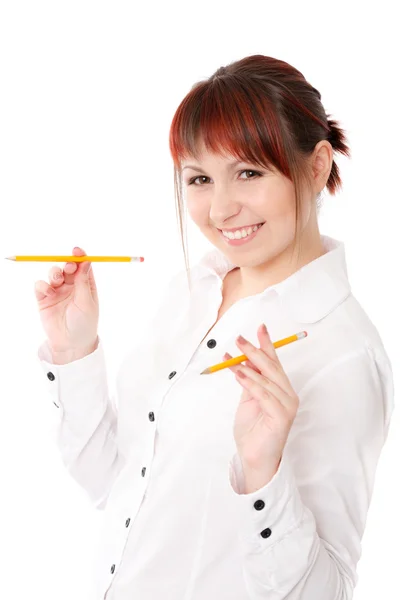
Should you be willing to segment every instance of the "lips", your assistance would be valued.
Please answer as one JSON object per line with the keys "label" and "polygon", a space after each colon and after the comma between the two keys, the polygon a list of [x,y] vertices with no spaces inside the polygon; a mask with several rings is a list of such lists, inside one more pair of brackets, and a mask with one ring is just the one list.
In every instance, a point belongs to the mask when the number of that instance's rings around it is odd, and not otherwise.
{"label": "lips", "polygon": [[229,228],[219,229],[219,231],[233,232],[239,230],[246,229],[250,227],[252,227],[250,228],[260,225],[262,225],[266,222],[260,222],[258,223],[257,223],[249,225],[238,226],[233,228]]}
{"label": "lips", "polygon": [[236,233],[231,233],[231,237],[223,231],[218,230],[221,236],[225,243],[231,246],[241,246],[245,244],[251,243],[252,240],[257,236],[263,225],[262,223],[258,226],[253,226],[253,232],[243,237],[242,236],[236,237]]}

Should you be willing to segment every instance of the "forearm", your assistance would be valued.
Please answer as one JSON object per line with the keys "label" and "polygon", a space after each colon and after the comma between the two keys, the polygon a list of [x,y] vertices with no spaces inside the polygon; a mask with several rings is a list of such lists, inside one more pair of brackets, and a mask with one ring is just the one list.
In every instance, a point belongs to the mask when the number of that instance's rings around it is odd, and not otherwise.
{"label": "forearm", "polygon": [[58,364],[49,362],[51,352],[47,343],[40,348],[39,355],[51,397],[56,408],[58,419],[56,435],[56,441],[64,464],[72,476],[86,491],[93,502],[98,506],[102,505],[114,480],[123,466],[123,460],[118,450],[117,439],[117,415],[109,394],[104,353],[100,343],[97,349],[81,359]]}

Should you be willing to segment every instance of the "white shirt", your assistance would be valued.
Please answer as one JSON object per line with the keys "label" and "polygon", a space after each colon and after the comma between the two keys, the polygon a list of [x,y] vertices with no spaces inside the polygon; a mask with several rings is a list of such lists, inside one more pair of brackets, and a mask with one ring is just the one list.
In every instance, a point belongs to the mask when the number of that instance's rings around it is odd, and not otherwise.
{"label": "white shirt", "polygon": [[[116,382],[116,396],[110,399],[101,339],[98,348],[86,358],[61,366],[52,364],[46,341],[38,353],[59,418],[58,445],[67,470],[85,490],[97,508],[105,509],[104,543],[99,553],[96,600],[327,600],[350,600],[357,581],[356,569],[378,460],[387,435],[394,403],[392,367],[376,329],[350,290],[343,243],[322,235],[326,253],[281,282],[235,303],[201,342],[215,322],[222,298],[221,284],[226,273],[234,267],[217,249],[211,251],[192,269],[193,291],[190,298],[184,269],[172,279],[167,294],[145,337],[122,361]],[[309,337],[277,349],[278,356],[301,402],[277,473],[265,487],[251,494],[242,494],[241,467],[233,437],[233,422],[242,389],[228,368],[209,375],[199,375],[202,370],[221,361],[226,350],[233,356],[240,354],[234,340],[239,333],[259,347],[256,330],[265,321],[273,342],[305,329]]]}

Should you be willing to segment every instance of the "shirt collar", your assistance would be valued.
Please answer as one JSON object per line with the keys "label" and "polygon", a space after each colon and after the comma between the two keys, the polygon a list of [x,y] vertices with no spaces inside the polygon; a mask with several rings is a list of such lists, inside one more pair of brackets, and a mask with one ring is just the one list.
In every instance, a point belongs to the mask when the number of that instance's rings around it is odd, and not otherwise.
{"label": "shirt collar", "polygon": [[[300,323],[314,323],[322,319],[331,312],[351,294],[351,288],[348,278],[344,242],[325,235],[321,235],[322,243],[327,252],[304,266],[284,280],[265,289],[259,296],[264,296],[274,293],[278,296],[283,309],[296,321]],[[197,282],[208,277],[218,278],[221,282],[227,273],[236,266],[228,260],[220,250],[215,248],[205,254],[191,270],[193,281]]]}

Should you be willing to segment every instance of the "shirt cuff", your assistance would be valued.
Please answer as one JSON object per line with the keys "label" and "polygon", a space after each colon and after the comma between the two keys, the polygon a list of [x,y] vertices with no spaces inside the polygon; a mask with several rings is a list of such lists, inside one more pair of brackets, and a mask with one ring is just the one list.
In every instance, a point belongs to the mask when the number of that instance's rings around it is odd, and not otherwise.
{"label": "shirt cuff", "polygon": [[55,406],[72,417],[76,412],[80,416],[91,409],[91,403],[100,404],[99,399],[107,396],[108,382],[107,384],[105,357],[102,343],[99,338],[97,348],[90,354],[80,359],[61,365],[52,363],[52,354],[47,340],[39,347],[37,355],[40,361],[40,366],[46,378],[47,389]]}
{"label": "shirt cuff", "polygon": [[237,452],[231,460],[229,476],[231,488],[236,500],[239,519],[239,536],[254,550],[261,550],[274,544],[300,525],[304,515],[304,507],[298,490],[290,463],[284,453],[277,471],[272,478],[263,488],[248,494],[244,494],[244,481],[242,465]]}

